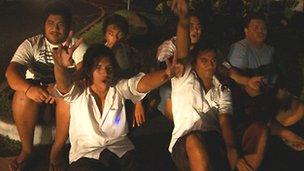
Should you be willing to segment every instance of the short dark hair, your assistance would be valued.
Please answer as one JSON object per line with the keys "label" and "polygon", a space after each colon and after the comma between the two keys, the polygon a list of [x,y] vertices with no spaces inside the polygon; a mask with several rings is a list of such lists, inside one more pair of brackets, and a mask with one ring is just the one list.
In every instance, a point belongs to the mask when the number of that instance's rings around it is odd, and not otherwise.
{"label": "short dark hair", "polygon": [[129,25],[126,19],[123,17],[117,14],[112,14],[114,15],[111,15],[105,18],[104,22],[103,23],[102,31],[104,35],[105,35],[107,27],[112,24],[117,26],[124,34],[126,36],[128,35],[129,31]]}
{"label": "short dark hair", "polygon": [[59,15],[63,17],[66,25],[67,30],[69,30],[71,26],[72,20],[72,13],[70,8],[65,3],[58,1],[54,1],[56,2],[49,3],[46,7],[43,14],[43,18],[42,19],[44,25],[47,19],[50,15]]}
{"label": "short dark hair", "polygon": [[205,51],[215,51],[213,52],[218,53],[218,48],[217,48],[215,43],[212,40],[204,38],[200,40],[199,41],[194,47],[192,51],[191,49],[190,57],[191,55],[192,61],[194,64],[197,58],[199,53]]}
{"label": "short dark hair", "polygon": [[245,16],[244,24],[244,28],[247,28],[249,25],[252,19],[253,20],[255,19],[262,20],[265,22],[266,22],[265,16],[261,13],[249,13],[251,14],[247,14],[246,18]]}
{"label": "short dark hair", "polygon": [[108,58],[112,67],[113,67],[113,70],[110,71],[110,78],[108,84],[110,86],[115,86],[117,82],[119,79],[119,66],[115,58],[114,54],[111,49],[110,49],[104,45],[99,43],[97,43],[89,46],[89,47],[86,51],[83,58],[83,70],[86,81],[91,82],[92,80],[91,70],[95,67],[96,67],[98,61],[103,58]]}

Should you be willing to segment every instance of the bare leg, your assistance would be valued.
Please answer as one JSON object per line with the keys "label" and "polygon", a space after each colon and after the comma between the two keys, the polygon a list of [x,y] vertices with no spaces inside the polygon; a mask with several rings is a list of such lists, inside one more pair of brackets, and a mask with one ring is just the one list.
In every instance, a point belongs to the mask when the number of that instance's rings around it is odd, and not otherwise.
{"label": "bare leg", "polygon": [[[251,170],[257,170],[260,165],[261,164],[264,157],[264,153],[269,133],[268,129],[266,125],[266,124],[260,122],[256,122],[252,124],[246,129],[246,130],[243,136],[242,142],[242,146],[244,154],[245,154],[244,158],[247,164],[248,163],[251,167],[250,171]],[[239,170],[241,171],[245,170],[238,167]]]}
{"label": "bare leg", "polygon": [[189,160],[189,164],[192,171],[206,171],[211,170],[209,162],[209,158],[206,150],[204,145],[202,144],[197,136],[193,134],[189,134],[187,137],[186,142],[186,149]]}
{"label": "bare leg", "polygon": [[[25,163],[28,158],[32,152],[33,148],[33,140],[35,123],[36,123],[39,110],[39,104],[28,98],[23,92],[17,91],[16,91],[13,98],[12,105],[12,111],[15,122],[19,135],[21,142],[22,148],[20,153],[16,159],[15,162],[20,163]],[[16,170],[16,163],[11,163],[10,165],[10,169],[12,170]]]}
{"label": "bare leg", "polygon": [[171,99],[167,99],[165,103],[165,115],[169,120],[173,121],[172,105],[172,103]]}
{"label": "bare leg", "polygon": [[51,150],[50,157],[50,163],[55,164],[59,164],[63,161],[62,158],[62,150],[68,137],[69,124],[70,116],[69,108],[69,104],[65,102],[62,100],[56,100],[56,129],[55,140]]}

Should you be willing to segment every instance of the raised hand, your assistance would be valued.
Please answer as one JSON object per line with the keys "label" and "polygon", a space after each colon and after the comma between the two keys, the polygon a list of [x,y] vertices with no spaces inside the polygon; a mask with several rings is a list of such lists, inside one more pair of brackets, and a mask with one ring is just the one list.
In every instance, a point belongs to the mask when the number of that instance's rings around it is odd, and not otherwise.
{"label": "raised hand", "polygon": [[188,0],[173,0],[171,6],[171,10],[180,17],[186,17],[188,14]]}
{"label": "raised hand", "polygon": [[73,53],[77,47],[81,44],[83,40],[82,38],[78,39],[76,43],[73,45],[71,45],[73,34],[73,33],[74,32],[70,31],[66,41],[66,44],[64,45],[59,45],[59,47],[53,49],[53,57],[55,65],[56,66],[60,68],[66,68],[73,65],[74,62],[72,58]]}
{"label": "raised hand", "polygon": [[175,77],[181,77],[183,75],[185,68],[185,66],[177,61],[177,54],[175,54],[172,59],[172,61],[171,63],[169,59],[167,59],[165,60],[167,67],[166,72],[167,74],[170,78]]}

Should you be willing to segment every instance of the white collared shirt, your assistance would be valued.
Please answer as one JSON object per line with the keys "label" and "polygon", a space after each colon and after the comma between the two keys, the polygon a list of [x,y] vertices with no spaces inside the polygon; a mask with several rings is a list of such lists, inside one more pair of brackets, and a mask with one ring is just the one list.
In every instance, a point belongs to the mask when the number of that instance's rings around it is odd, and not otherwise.
{"label": "white collared shirt", "polygon": [[[11,60],[11,62],[16,62],[22,65],[26,66],[27,70],[26,75],[25,75],[27,79],[38,79],[42,81],[47,80],[54,80],[54,73],[53,69],[54,67],[54,63],[52,55],[52,49],[58,47],[58,45],[54,45],[49,42],[42,34],[40,34],[33,37],[27,39],[21,44],[19,46]],[[74,61],[75,65],[82,62],[83,56],[87,48],[87,46],[82,42],[76,49],[73,53],[72,58]],[[71,41],[72,44],[76,43],[77,39],[73,37]]]}
{"label": "white collared shirt", "polygon": [[220,131],[218,116],[221,114],[232,114],[232,105],[231,92],[228,88],[222,89],[221,83],[214,76],[212,81],[214,86],[206,93],[200,84],[197,77],[195,72],[188,66],[183,76],[179,78],[171,78],[172,88],[171,98],[172,100],[172,108],[174,124],[174,128],[169,148],[169,151],[172,152],[172,149],[178,138],[194,130],[209,131]]}
{"label": "white collared shirt", "polygon": [[96,102],[89,87],[83,89],[75,84],[67,94],[63,95],[57,90],[57,94],[65,99],[63,100],[70,102],[70,118],[69,135],[71,146],[69,157],[70,164],[71,163],[78,160],[79,158],[84,157],[98,159],[101,152],[105,149],[107,149],[114,153],[119,157],[121,157],[128,151],[134,149],[134,145],[127,136],[128,132],[128,126],[126,118],[125,104],[124,103],[125,99],[130,99],[134,102],[142,100],[147,93],[140,93],[136,90],[138,82],[145,75],[141,73],[127,80],[122,80],[114,87],[110,87],[106,96],[104,107],[101,114]]}

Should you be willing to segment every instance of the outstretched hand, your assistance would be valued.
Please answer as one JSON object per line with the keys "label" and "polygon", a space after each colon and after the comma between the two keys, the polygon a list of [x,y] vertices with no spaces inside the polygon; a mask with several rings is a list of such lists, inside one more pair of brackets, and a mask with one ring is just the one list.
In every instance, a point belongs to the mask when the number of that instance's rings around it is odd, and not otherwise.
{"label": "outstretched hand", "polygon": [[82,38],[78,39],[76,43],[73,45],[71,45],[72,43],[73,32],[71,31],[70,31],[66,41],[65,45],[59,45],[59,47],[53,49],[53,54],[52,52],[54,62],[56,66],[62,68],[66,68],[73,65],[74,63],[73,58],[72,60],[72,55],[76,48],[81,44],[83,40]]}

